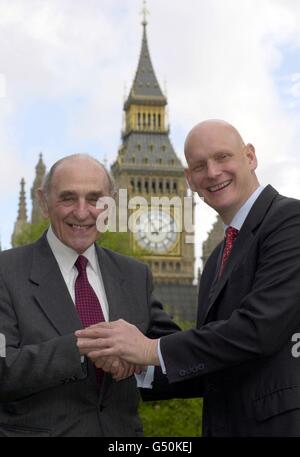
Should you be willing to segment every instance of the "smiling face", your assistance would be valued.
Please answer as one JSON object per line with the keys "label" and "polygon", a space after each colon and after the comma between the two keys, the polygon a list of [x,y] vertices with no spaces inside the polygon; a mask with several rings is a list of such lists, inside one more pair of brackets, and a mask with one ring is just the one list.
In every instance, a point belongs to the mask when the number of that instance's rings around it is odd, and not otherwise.
{"label": "smiling face", "polygon": [[67,158],[58,165],[53,174],[49,191],[47,196],[41,190],[39,194],[44,216],[49,218],[54,232],[61,242],[75,250],[78,254],[82,254],[85,250],[95,242],[99,234],[96,227],[96,220],[101,210],[96,208],[96,203],[100,197],[109,195],[109,181],[104,169],[95,161],[88,157],[74,157],[69,159]]}
{"label": "smiling face", "polygon": [[257,165],[255,150],[251,144],[245,145],[239,133],[230,125],[222,121],[205,121],[194,128],[188,136],[185,145],[185,153],[188,164],[188,168],[185,173],[191,189],[203,197],[205,202],[219,213],[225,223],[230,223],[234,216],[259,185],[255,172]]}

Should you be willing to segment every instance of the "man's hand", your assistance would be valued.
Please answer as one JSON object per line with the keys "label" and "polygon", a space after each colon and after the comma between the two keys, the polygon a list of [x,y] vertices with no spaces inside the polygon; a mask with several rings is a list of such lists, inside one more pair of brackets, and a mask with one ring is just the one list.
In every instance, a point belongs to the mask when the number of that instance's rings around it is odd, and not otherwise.
{"label": "man's hand", "polygon": [[78,338],[78,346],[80,353],[87,353],[90,358],[94,360],[98,358],[112,356],[118,357],[130,363],[140,365],[160,365],[157,350],[158,340],[150,339],[146,337],[133,325],[121,319],[113,322],[103,322],[92,326],[83,330],[78,330],[75,334]]}
{"label": "man's hand", "polygon": [[96,358],[90,357],[93,362],[97,368],[101,368],[102,370],[111,374],[113,378],[118,381],[129,378],[134,374],[140,374],[142,371],[142,367],[137,366],[126,362],[117,357],[101,357]]}
{"label": "man's hand", "polygon": [[77,346],[81,355],[84,355],[91,359],[97,368],[100,368],[104,371],[110,373],[115,380],[119,381],[130,377],[134,374],[139,374],[143,371],[143,367],[132,364],[120,359],[121,358],[113,356],[99,357],[100,356],[94,357],[92,352],[90,352],[90,349],[80,349],[80,346],[84,345],[85,346],[88,339],[77,338]]}

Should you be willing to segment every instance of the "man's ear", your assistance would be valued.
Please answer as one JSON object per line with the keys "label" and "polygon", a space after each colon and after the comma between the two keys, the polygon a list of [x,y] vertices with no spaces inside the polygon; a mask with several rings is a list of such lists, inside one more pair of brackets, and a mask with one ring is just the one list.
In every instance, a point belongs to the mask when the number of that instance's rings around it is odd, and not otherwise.
{"label": "man's ear", "polygon": [[40,208],[41,208],[42,214],[45,219],[49,218],[49,216],[48,203],[45,195],[42,189],[38,189],[36,193],[38,200]]}
{"label": "man's ear", "polygon": [[185,177],[188,185],[190,189],[194,192],[196,192],[195,187],[193,185],[191,178],[191,176],[189,168],[185,168],[184,171]]}
{"label": "man's ear", "polygon": [[257,159],[256,155],[255,148],[251,143],[248,143],[246,146],[246,154],[248,158],[251,169],[253,171],[257,168],[258,162],[257,164]]}

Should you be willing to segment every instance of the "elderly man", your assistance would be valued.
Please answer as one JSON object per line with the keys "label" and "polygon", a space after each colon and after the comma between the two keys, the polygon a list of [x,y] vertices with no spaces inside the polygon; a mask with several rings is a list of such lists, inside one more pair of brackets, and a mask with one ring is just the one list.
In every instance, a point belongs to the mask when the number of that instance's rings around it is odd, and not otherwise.
{"label": "elderly man", "polygon": [[[94,360],[103,355],[117,355],[132,363],[161,365],[171,388],[177,387],[179,393],[185,390],[187,380],[197,380],[203,391],[204,402],[203,433],[207,436],[300,436],[300,360],[295,346],[300,330],[300,201],[279,195],[270,185],[263,187],[259,184],[256,174],[257,160],[253,145],[245,143],[235,128],[224,121],[210,120],[196,125],[188,135],[185,145],[185,153],[188,165],[186,176],[191,189],[203,197],[205,202],[219,213],[225,225],[226,233],[225,240],[213,251],[204,269],[200,284],[197,328],[177,333],[157,339],[148,339],[134,326],[123,321],[108,323],[84,331],[80,335],[91,340],[79,340],[80,348],[90,349],[90,356]],[[160,382],[158,368],[152,396],[159,392]]]}
{"label": "elderly man", "polygon": [[6,358],[0,358],[0,436],[137,436],[142,434],[142,427],[137,412],[139,393],[133,375],[134,368],[121,363],[115,358],[102,358],[101,367],[116,373],[119,379],[129,377],[118,382],[110,375],[97,368],[79,352],[74,331],[101,321],[123,318],[137,326],[143,332],[153,337],[178,330],[152,296],[151,275],[144,264],[96,246],[95,241],[98,236],[96,221],[100,211],[96,205],[99,197],[113,194],[112,183],[106,170],[98,161],[86,155],[73,155],[58,161],[51,169],[39,194],[44,215],[50,219],[50,228],[36,243],[23,247],[6,251],[0,254],[0,332],[6,338]]}

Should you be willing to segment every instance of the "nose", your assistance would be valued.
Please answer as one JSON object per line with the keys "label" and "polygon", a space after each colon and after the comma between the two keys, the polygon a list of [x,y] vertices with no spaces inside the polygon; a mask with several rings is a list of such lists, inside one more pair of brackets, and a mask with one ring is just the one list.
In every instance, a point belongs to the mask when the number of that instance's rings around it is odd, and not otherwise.
{"label": "nose", "polygon": [[219,165],[214,161],[212,160],[207,162],[207,177],[212,179],[217,177],[220,173],[221,175],[221,171]]}
{"label": "nose", "polygon": [[77,219],[78,221],[82,221],[86,219],[89,215],[89,209],[88,204],[85,199],[79,199],[73,211],[74,215]]}

